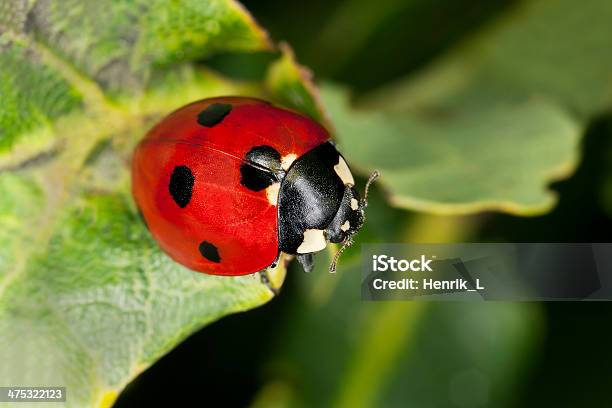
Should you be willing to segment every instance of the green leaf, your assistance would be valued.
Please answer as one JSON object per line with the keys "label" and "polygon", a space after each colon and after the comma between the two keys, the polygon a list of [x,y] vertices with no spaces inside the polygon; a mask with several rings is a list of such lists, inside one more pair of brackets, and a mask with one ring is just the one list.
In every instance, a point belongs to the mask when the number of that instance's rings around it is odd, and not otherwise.
{"label": "green leaf", "polygon": [[0,193],[2,197],[0,204],[0,246],[0,280],[4,279],[9,270],[17,265],[25,263],[25,259],[21,255],[21,244],[30,241],[35,234],[32,223],[26,222],[39,215],[44,205],[44,194],[37,184],[28,178],[21,175],[8,173],[0,173]]}
{"label": "green leaf", "polygon": [[[202,58],[217,52],[262,50],[271,47],[267,35],[237,2],[230,0],[212,0],[203,2],[196,0],[168,0],[121,2],[89,1],[77,4],[56,0],[32,2],[25,0],[3,3],[0,7],[0,98],[2,105],[0,112],[0,166],[12,166],[41,151],[50,149],[57,144],[53,134],[58,134],[55,121],[83,108],[89,113],[107,113],[117,107],[117,98],[124,104],[133,105],[135,101],[127,95],[141,96],[145,89],[158,87],[166,81],[168,76],[175,76],[176,63]],[[6,154],[9,150],[14,151],[10,158]]]}
{"label": "green leaf", "polygon": [[336,128],[341,150],[355,167],[365,173],[377,168],[381,173],[381,183],[387,189],[392,203],[398,206],[439,213],[467,213],[487,209],[496,209],[518,214],[529,214],[545,211],[555,203],[555,197],[546,188],[548,183],[568,174],[576,165],[580,128],[576,122],[561,109],[548,101],[533,99],[518,103],[486,107],[454,116],[433,116],[375,110],[357,110],[350,108],[346,92],[335,87],[324,87],[322,99]]}
{"label": "green leaf", "polygon": [[0,34],[0,99],[2,103],[0,111],[0,161],[4,153],[4,163],[9,162],[5,155],[28,133],[27,142],[22,144],[19,152],[15,153],[11,159],[14,163],[17,157],[28,156],[37,151],[48,148],[53,136],[52,122],[59,117],[80,108],[82,101],[80,94],[52,67],[45,65],[38,53],[21,40],[12,40],[9,34]]}
{"label": "green leaf", "polygon": [[81,2],[77,8],[72,2],[56,1],[37,2],[28,15],[27,31],[64,59],[108,89],[124,92],[128,89],[141,87],[154,68],[182,61],[189,61],[202,58],[219,51],[252,51],[271,48],[266,34],[237,2],[225,0],[200,1],[196,0],[138,0],[131,2],[109,2],[97,1]]}
{"label": "green leaf", "polygon": [[[0,359],[0,383],[24,385],[52,384],[68,387],[67,407],[110,407],[121,390],[133,378],[194,331],[223,316],[259,306],[274,296],[257,274],[243,277],[217,277],[188,271],[161,252],[138,215],[130,194],[130,161],[132,149],[152,125],[170,111],[196,99],[229,94],[264,96],[261,84],[235,82],[187,61],[221,51],[262,49],[268,46],[266,34],[238,4],[231,0],[127,2],[85,2],[77,4],[50,0],[37,2],[20,1],[0,4],[0,231]],[[283,283],[285,259],[267,273],[276,289]]]}
{"label": "green leaf", "polygon": [[[226,314],[249,309],[270,299],[272,295],[256,275],[233,278],[209,276],[192,272],[176,264],[159,250],[131,205],[129,194],[87,194],[61,212],[46,248],[36,251],[24,270],[10,277],[3,289],[0,305],[0,356],[3,360],[0,376],[5,384],[57,384],[68,386],[70,406],[96,406],[109,395],[116,395],[128,381],[192,332]],[[26,194],[14,198],[29,199]]]}

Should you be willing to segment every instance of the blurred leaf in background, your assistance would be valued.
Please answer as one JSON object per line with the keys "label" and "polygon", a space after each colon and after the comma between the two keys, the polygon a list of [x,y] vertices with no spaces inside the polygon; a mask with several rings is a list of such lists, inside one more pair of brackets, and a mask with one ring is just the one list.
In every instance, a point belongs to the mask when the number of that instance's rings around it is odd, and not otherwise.
{"label": "blurred leaf in background", "polygon": [[324,100],[341,139],[344,154],[351,158],[358,169],[379,169],[382,175],[381,182],[389,190],[391,202],[397,206],[440,213],[468,213],[489,209],[495,209],[520,214],[540,213],[551,208],[556,200],[547,188],[551,180],[570,174],[576,165],[580,128],[574,120],[553,104],[535,100],[495,107],[484,107],[473,114],[444,117],[430,117],[378,110],[353,111],[348,105],[346,92],[336,88],[325,88]]}

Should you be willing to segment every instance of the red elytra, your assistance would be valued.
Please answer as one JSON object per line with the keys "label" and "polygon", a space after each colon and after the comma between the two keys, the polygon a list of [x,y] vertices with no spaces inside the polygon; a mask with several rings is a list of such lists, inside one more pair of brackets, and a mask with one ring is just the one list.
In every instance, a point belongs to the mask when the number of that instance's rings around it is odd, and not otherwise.
{"label": "red elytra", "polygon": [[[277,204],[270,186],[257,192],[242,185],[241,167],[248,152],[258,146],[271,146],[284,159],[291,160],[321,145],[330,139],[328,132],[319,124],[303,116],[256,99],[240,97],[221,97],[195,102],[181,108],[166,117],[150,131],[136,148],[132,163],[132,188],[134,197],[151,233],[162,249],[178,262],[195,271],[220,275],[245,275],[265,269],[277,259],[279,252]],[[231,113],[212,112],[212,124],[201,116],[208,108],[231,105]]]}

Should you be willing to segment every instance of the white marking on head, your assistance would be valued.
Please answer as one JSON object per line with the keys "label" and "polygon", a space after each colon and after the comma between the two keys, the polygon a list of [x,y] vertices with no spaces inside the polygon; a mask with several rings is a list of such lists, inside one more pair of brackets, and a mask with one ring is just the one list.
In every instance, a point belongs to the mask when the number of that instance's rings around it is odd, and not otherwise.
{"label": "white marking on head", "polygon": [[325,248],[327,244],[324,234],[324,230],[312,229],[308,229],[304,232],[302,244],[297,248],[297,253],[310,253],[319,251]]}
{"label": "white marking on head", "polygon": [[280,182],[276,182],[278,183],[273,183],[273,184],[266,188],[266,195],[269,203],[273,206],[277,206],[279,193],[280,186]]}
{"label": "white marking on head", "polygon": [[340,155],[338,164],[334,166],[334,169],[337,174],[345,185],[349,184],[354,185],[355,183],[354,179],[349,168],[344,159]]}
{"label": "white marking on head", "polygon": [[357,210],[359,207],[358,199],[357,201],[355,198],[351,198],[351,203],[350,205],[353,210]]}
{"label": "white marking on head", "polygon": [[296,159],[298,155],[291,153],[293,154],[288,154],[282,157],[281,160],[281,166],[286,172],[292,164]]}
{"label": "white marking on head", "polygon": [[346,220],[342,226],[341,225],[341,230],[345,232],[349,230],[350,228],[350,224],[348,220],[347,221]]}

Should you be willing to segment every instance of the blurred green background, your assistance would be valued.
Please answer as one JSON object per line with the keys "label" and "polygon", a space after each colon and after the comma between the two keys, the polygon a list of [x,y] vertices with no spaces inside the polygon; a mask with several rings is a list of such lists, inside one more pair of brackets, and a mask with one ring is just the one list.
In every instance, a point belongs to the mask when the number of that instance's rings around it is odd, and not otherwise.
{"label": "blurred green background", "polygon": [[[326,253],[317,256],[318,269],[308,275],[292,264],[280,296],[259,309],[223,318],[193,335],[131,383],[114,406],[244,406],[267,407],[301,406],[449,407],[604,407],[612,405],[611,386],[612,306],[607,303],[550,302],[546,303],[364,303],[359,300],[358,242],[440,242],[463,241],[552,242],[607,242],[612,230],[612,173],[609,165],[612,154],[612,118],[608,107],[588,111],[588,128],[581,142],[580,163],[572,177],[552,185],[560,200],[548,214],[526,217],[487,212],[463,216],[434,216],[390,207],[379,188],[375,187],[365,229],[342,262],[341,274],[326,274]],[[508,15],[528,2],[504,0],[315,0],[307,1],[256,0],[242,2],[275,40],[286,40],[293,48],[299,61],[313,70],[317,81],[332,81],[350,86],[356,99],[423,70],[485,28],[504,22]],[[227,55],[206,59],[206,64],[234,78],[258,78],[271,58],[269,54]],[[588,55],[592,50],[575,47],[570,54],[558,56],[568,64],[589,64],[597,71],[600,58],[609,60],[610,55]],[[570,24],[560,42],[589,35],[589,20],[578,30]],[[569,16],[597,4],[567,1],[561,11]],[[609,82],[592,85],[612,93]],[[602,32],[612,41],[612,23]],[[593,100],[572,107],[578,113]],[[570,83],[577,78],[559,78],[560,84]],[[543,20],[541,30],[546,31],[548,22]]]}

